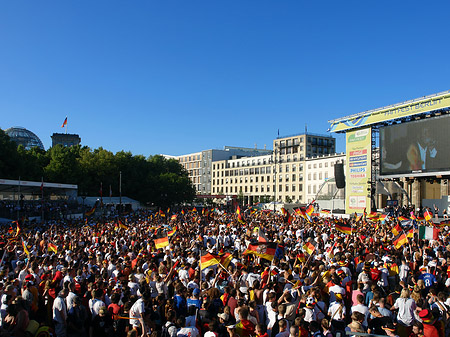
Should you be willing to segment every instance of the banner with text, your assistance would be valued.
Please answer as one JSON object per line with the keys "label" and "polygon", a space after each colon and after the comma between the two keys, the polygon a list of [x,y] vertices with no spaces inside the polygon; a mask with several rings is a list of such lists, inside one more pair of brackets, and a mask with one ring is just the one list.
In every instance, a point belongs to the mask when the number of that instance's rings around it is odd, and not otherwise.
{"label": "banner with text", "polygon": [[355,212],[362,213],[365,207],[370,213],[370,194],[367,189],[369,187],[368,183],[371,179],[371,126],[357,131],[346,131],[346,188],[345,192],[346,196],[346,213],[350,214]]}
{"label": "banner with text", "polygon": [[445,108],[450,107],[450,94],[445,94],[445,95],[427,98],[409,103],[391,106],[367,112],[367,114],[355,116],[344,120],[337,121],[331,124],[329,131],[332,132],[337,132],[361,127],[390,120],[422,113]]}

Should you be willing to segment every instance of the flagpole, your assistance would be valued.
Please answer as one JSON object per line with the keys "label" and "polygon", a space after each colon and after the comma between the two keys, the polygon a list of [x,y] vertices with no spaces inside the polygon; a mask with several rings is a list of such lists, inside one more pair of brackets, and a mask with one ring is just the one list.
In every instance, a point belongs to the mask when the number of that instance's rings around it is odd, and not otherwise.
{"label": "flagpole", "polygon": [[20,218],[20,204],[21,188],[21,178],[19,175],[18,195],[18,200],[17,215],[17,219],[19,222]]}
{"label": "flagpole", "polygon": [[41,178],[41,223],[44,223],[44,195],[43,191],[44,187],[43,180],[43,175]]}

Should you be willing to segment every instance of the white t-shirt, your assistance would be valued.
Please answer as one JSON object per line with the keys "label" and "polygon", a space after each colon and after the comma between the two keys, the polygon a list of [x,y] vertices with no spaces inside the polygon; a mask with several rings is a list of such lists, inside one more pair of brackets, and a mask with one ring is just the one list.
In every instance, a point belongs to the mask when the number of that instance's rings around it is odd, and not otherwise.
{"label": "white t-shirt", "polygon": [[199,332],[197,328],[193,326],[189,327],[184,327],[180,329],[177,333],[177,336],[180,337],[199,337]]}
{"label": "white t-shirt", "polygon": [[130,310],[130,317],[136,319],[130,319],[130,324],[134,327],[139,327],[140,323],[139,318],[143,318],[145,310],[145,307],[144,302],[142,299],[138,299],[133,305]]}

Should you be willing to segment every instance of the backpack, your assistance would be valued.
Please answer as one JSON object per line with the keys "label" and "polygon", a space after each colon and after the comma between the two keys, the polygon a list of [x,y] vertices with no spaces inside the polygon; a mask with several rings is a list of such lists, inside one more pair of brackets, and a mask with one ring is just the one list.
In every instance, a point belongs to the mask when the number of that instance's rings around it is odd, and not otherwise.
{"label": "backpack", "polygon": [[175,327],[175,324],[174,323],[170,323],[169,325],[164,324],[162,328],[161,337],[170,337],[169,329],[172,327]]}

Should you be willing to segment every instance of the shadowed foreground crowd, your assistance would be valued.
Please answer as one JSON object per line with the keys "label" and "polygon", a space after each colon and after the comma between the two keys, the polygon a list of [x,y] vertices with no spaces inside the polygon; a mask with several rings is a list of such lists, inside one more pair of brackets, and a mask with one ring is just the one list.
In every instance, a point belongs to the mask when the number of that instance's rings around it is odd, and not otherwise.
{"label": "shadowed foreground crowd", "polygon": [[[419,240],[417,234],[399,247],[394,247],[392,229],[398,222],[397,218],[378,220],[360,219],[342,220],[317,216],[308,220],[303,216],[251,210],[240,222],[236,215],[215,210],[201,213],[156,214],[140,211],[121,219],[110,219],[103,223],[60,223],[11,225],[1,229],[1,295],[0,336],[60,336],[101,337],[105,336],[200,337],[242,337],[255,336],[270,337],[343,336],[348,331],[405,337],[424,336],[428,337],[449,336],[450,241],[447,227],[441,227],[437,240]],[[155,240],[168,234],[169,245],[159,249],[155,248]],[[351,226],[351,233],[346,234],[336,229],[337,225]],[[267,248],[265,240],[279,244],[272,254]],[[207,264],[200,264],[202,255]]]}

